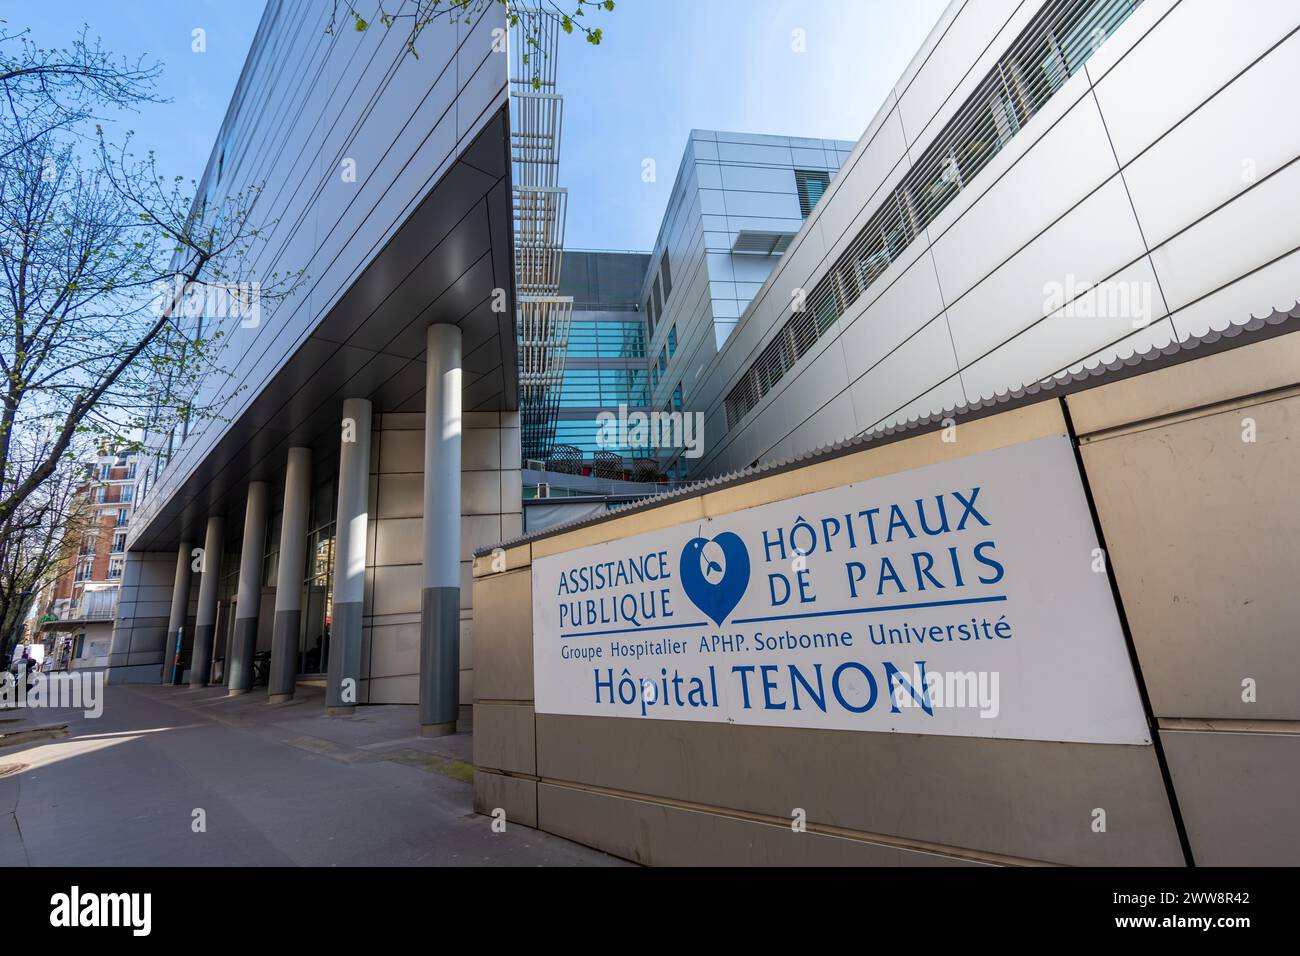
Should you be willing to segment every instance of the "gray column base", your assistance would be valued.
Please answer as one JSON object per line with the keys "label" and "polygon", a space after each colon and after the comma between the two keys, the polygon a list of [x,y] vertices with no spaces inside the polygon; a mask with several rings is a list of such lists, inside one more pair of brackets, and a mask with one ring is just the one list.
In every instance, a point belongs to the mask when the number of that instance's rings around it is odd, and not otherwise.
{"label": "gray column base", "polygon": [[253,673],[253,661],[257,640],[258,620],[254,616],[235,619],[230,656],[226,663],[226,667],[229,677],[227,684],[231,691],[246,691],[252,687]]}
{"label": "gray column base", "polygon": [[297,609],[276,610],[274,618],[268,693],[272,702],[279,696],[290,700],[295,692],[297,669],[297,656],[301,616],[301,611]]}
{"label": "gray column base", "polygon": [[437,724],[421,725],[419,734],[423,737],[441,737],[455,734],[457,730],[457,726],[455,722],[449,723],[441,723]]}
{"label": "gray column base", "polygon": [[268,704],[279,704],[292,701],[294,698],[294,694],[273,694],[268,696]]}
{"label": "gray column base", "polygon": [[419,689],[419,721],[422,728],[451,725],[453,734],[459,711],[459,617],[460,587],[431,587],[423,590],[422,602]]}
{"label": "gray column base", "polygon": [[[351,602],[334,602],[332,610],[332,624],[328,660],[328,673],[326,685],[326,700],[327,712],[346,709],[349,713],[360,702],[362,623],[364,611],[364,601]],[[344,699],[344,681],[351,681],[351,699]]]}
{"label": "gray column base", "polygon": [[326,715],[332,717],[340,717],[353,716],[356,710],[355,706],[328,706],[326,709]]}
{"label": "gray column base", "polygon": [[144,664],[142,665],[110,665],[105,672],[105,683],[110,684],[144,683],[153,684],[159,683],[160,664]]}
{"label": "gray column base", "polygon": [[233,688],[228,690],[227,697],[232,697],[241,696],[249,693],[249,689],[235,689]]}
{"label": "gray column base", "polygon": [[215,624],[196,626],[194,643],[191,656],[191,670],[189,683],[191,687],[202,687],[208,684],[210,675],[212,651],[215,632]]}

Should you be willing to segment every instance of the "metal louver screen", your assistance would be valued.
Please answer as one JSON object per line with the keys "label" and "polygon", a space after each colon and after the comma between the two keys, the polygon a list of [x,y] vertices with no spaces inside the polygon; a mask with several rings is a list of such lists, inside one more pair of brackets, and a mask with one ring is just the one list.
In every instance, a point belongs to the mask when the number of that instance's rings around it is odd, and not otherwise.
{"label": "metal louver screen", "polygon": [[[728,430],[748,414],[779,379],[886,271],[913,241],[971,181],[1129,16],[1143,0],[1056,0],[1045,4],[935,138],[894,191],[884,201],[848,247],[807,295],[802,312],[794,312],[728,394],[724,402]],[[789,356],[790,364],[774,372],[774,357]],[[796,172],[802,208],[806,194]]]}

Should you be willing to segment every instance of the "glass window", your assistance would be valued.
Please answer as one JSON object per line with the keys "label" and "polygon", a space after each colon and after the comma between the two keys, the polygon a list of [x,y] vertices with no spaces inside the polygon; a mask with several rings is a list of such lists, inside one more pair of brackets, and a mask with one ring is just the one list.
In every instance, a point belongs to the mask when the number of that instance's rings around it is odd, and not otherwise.
{"label": "glass window", "polygon": [[327,665],[332,612],[332,588],[335,524],[331,522],[309,534],[307,544],[307,576],[304,581],[302,604],[303,609],[299,651],[299,672],[306,674],[324,673]]}
{"label": "glass window", "polygon": [[675,326],[675,322],[670,328],[667,343],[668,356],[672,357],[675,353],[677,345],[677,335]]}
{"label": "glass window", "polygon": [[666,249],[661,258],[661,268],[660,270],[663,282],[663,291],[665,302],[670,297],[672,288],[671,275],[669,267],[669,258]]}
{"label": "glass window", "polygon": [[569,357],[582,358],[645,358],[645,326],[639,321],[598,320],[593,322],[576,316],[571,323],[566,353]]}
{"label": "glass window", "polygon": [[809,216],[828,187],[830,180],[829,172],[817,170],[795,170],[796,186],[802,215],[805,219]]}
{"label": "glass window", "polygon": [[637,405],[645,403],[650,370],[643,367],[623,369],[565,369],[560,394],[560,405],[567,408],[590,407],[594,406],[613,407],[619,404]]}

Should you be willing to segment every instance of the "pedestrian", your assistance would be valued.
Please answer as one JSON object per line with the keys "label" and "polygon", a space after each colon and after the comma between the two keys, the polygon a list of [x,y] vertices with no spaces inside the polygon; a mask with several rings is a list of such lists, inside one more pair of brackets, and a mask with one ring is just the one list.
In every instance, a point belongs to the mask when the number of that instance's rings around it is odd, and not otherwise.
{"label": "pedestrian", "polygon": [[14,650],[13,661],[10,669],[14,677],[15,690],[21,681],[24,691],[29,691],[32,681],[32,672],[34,665],[29,646],[25,644]]}

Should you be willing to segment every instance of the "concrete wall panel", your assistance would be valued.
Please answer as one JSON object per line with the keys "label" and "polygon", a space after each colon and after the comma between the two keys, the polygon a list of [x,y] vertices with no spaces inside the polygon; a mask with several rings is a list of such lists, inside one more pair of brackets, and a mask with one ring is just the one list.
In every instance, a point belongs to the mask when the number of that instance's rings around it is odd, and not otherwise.
{"label": "concrete wall panel", "polygon": [[504,810],[507,825],[511,822],[530,827],[538,827],[537,800],[537,784],[535,780],[476,770],[474,774],[474,808],[477,813],[494,816],[497,810]]}
{"label": "concrete wall panel", "polygon": [[1227,731],[1205,732],[1161,730],[1161,737],[1197,866],[1295,866],[1300,846],[1300,819],[1295,812],[1296,795],[1300,790],[1300,733],[1242,733]]}
{"label": "concrete wall panel", "polygon": [[[1300,511],[1295,506],[1295,478],[1300,472],[1300,396],[1291,396],[1128,431],[1085,443],[1081,451],[1156,716],[1175,718],[1300,719],[1300,646],[1293,637],[1300,610]],[[1253,703],[1242,700],[1244,680],[1256,680],[1259,694]],[[1243,441],[1244,420],[1254,420],[1256,441]]]}
{"label": "concrete wall panel", "polygon": [[[895,734],[803,730],[720,724],[536,715],[538,777],[571,782],[787,819],[798,806],[817,824],[976,851],[1060,863],[1096,865],[1179,865],[1182,853],[1152,747],[1085,745]],[[1092,809],[1107,807],[1108,833],[1092,833]]]}
{"label": "concrete wall panel", "polygon": [[477,701],[515,700],[532,702],[533,696],[533,673],[531,568],[475,578],[475,630],[479,634],[475,654],[479,669],[476,696]]}
{"label": "concrete wall panel", "polygon": [[533,708],[527,703],[476,703],[474,707],[474,764],[480,768],[497,770],[518,774],[534,775],[536,771],[535,729]]}
{"label": "concrete wall panel", "polygon": [[788,824],[719,814],[616,795],[544,784],[536,786],[538,824],[545,830],[645,865],[714,866],[722,859],[734,865],[775,866],[968,866],[980,864],[968,859],[814,831],[795,833]]}

